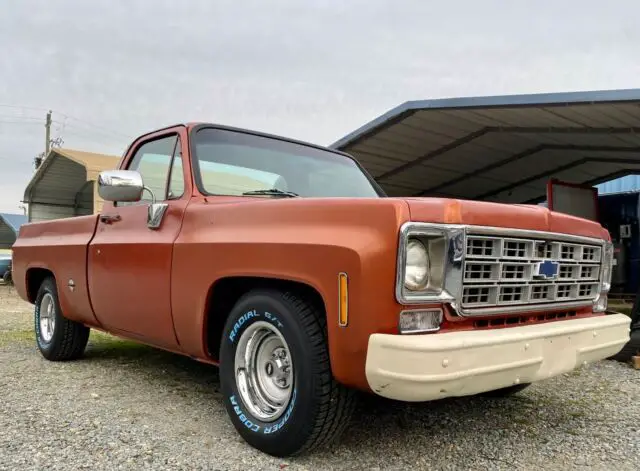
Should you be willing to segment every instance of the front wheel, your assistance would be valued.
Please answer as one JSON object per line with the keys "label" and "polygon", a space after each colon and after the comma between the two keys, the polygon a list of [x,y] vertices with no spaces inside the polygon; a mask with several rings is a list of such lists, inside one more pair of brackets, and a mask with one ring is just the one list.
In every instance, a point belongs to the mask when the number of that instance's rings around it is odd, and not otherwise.
{"label": "front wheel", "polygon": [[629,362],[633,356],[640,355],[640,326],[637,326],[631,330],[630,335],[630,340],[624,345],[620,351],[610,358],[617,361],[622,362]]}
{"label": "front wheel", "polygon": [[40,286],[35,302],[35,309],[34,313],[36,342],[41,354],[47,359],[53,361],[63,361],[77,359],[83,354],[89,338],[90,329],[82,324],[65,318],[62,314],[59,302],[56,284],[54,277],[49,277],[44,280]]}
{"label": "front wheel", "polygon": [[281,457],[295,455],[315,448],[337,438],[346,426],[355,404],[355,393],[337,383],[332,376],[330,365],[324,312],[308,300],[294,294],[271,290],[257,290],[247,294],[240,299],[231,312],[224,328],[220,353],[220,380],[226,408],[237,431],[250,445],[268,454]]}

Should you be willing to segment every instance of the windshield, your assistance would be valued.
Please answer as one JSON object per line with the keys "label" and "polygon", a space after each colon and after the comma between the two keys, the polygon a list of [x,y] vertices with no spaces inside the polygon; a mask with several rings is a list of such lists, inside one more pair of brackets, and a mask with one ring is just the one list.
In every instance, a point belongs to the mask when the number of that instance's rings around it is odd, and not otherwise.
{"label": "windshield", "polygon": [[376,197],[385,196],[365,172],[351,159],[340,154],[292,142],[235,131],[210,128],[204,128],[197,131],[193,139],[195,150],[194,160],[202,189],[208,194],[225,195],[243,195],[244,193],[275,189],[274,196],[282,196],[282,192],[288,192],[289,196],[316,197]]}

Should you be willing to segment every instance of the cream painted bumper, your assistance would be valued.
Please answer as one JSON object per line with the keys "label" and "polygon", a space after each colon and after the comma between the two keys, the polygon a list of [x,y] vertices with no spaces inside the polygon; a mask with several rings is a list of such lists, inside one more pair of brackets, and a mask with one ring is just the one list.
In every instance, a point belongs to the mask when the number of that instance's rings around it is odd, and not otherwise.
{"label": "cream painted bumper", "polygon": [[425,401],[454,396],[464,396],[501,388],[520,383],[527,383],[546,379],[571,370],[585,363],[601,360],[617,353],[629,339],[630,318],[620,313],[592,318],[558,321],[544,324],[488,330],[419,335],[402,335],[372,334],[369,340],[366,365],[366,375],[369,385],[375,393],[388,398],[405,401]]}

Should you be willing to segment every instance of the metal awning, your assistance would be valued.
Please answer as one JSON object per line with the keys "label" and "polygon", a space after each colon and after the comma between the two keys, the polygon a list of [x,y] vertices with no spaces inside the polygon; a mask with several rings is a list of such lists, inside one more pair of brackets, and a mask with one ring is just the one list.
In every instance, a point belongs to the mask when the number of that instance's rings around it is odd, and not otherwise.
{"label": "metal awning", "polygon": [[53,148],[36,171],[25,189],[23,202],[28,203],[29,221],[34,221],[57,217],[65,217],[82,214],[89,214],[101,208],[102,201],[98,196],[93,184],[101,170],[116,168],[120,157],[68,149]]}
{"label": "metal awning", "polygon": [[25,189],[23,203],[48,203],[53,202],[73,203],[73,199],[78,191],[88,182],[96,180],[98,173],[104,169],[116,168],[120,157],[68,149],[53,148],[33,176]]}
{"label": "metal awning", "polygon": [[594,185],[617,177],[640,172],[640,89],[443,99],[405,102],[331,145],[356,157],[391,196],[438,196],[517,203],[535,203],[545,199],[546,182],[552,178],[574,183]]}

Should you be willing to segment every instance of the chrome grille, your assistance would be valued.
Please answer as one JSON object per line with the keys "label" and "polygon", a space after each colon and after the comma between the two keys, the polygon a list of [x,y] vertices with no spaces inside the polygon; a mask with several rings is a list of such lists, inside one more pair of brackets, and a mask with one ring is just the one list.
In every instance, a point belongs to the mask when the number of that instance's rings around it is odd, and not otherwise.
{"label": "chrome grille", "polygon": [[[587,304],[597,298],[599,287],[599,279],[603,254],[601,245],[576,242],[568,236],[558,237],[558,240],[514,237],[503,237],[491,235],[467,234],[464,251],[463,278],[461,307],[466,311],[515,306],[522,306],[546,303],[559,303],[583,301]],[[544,234],[550,237],[554,234]]]}

